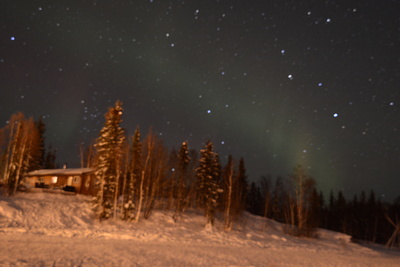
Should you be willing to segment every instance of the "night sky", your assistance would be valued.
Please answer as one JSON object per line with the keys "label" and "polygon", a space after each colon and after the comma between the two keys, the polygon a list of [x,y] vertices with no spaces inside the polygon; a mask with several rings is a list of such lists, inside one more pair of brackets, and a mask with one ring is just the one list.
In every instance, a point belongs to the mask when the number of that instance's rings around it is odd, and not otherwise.
{"label": "night sky", "polygon": [[43,116],[47,128],[46,141],[57,149],[58,163],[68,162],[70,167],[79,167],[79,143],[88,144],[98,136],[107,110],[118,99],[124,103],[123,125],[130,135],[139,124],[144,136],[150,125],[169,148],[179,148],[182,141],[188,140],[190,148],[198,150],[210,138],[225,164],[227,155],[245,159],[249,180],[256,181],[261,175],[288,176],[297,164],[303,165],[316,180],[318,189],[324,192],[343,190],[346,198],[371,189],[384,200],[392,200],[400,193],[400,2],[395,0],[321,1],[273,1],[231,0],[175,1],[147,0],[123,1],[45,0],[41,1],[2,0],[0,6],[0,127],[4,127],[12,114],[18,111],[35,118]]}

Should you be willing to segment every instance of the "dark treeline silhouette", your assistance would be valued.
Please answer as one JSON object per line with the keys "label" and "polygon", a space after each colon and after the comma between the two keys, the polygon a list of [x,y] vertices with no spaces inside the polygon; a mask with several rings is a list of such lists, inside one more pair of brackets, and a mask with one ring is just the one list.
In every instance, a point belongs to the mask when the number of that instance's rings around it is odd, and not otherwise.
{"label": "dark treeline silhouette", "polygon": [[271,176],[261,177],[258,183],[252,182],[248,188],[247,201],[247,210],[251,213],[275,220],[286,224],[283,230],[290,234],[298,236],[315,237],[317,227],[319,226],[320,220],[317,215],[321,206],[320,196],[315,187],[315,180],[307,174],[305,169],[300,165],[294,168],[293,173],[286,179],[282,177],[278,177],[273,184]]}
{"label": "dark treeline silhouette", "polygon": [[[386,244],[387,246],[398,245],[400,240],[399,234],[400,218],[400,196],[393,203],[383,202],[375,196],[374,190],[367,194],[364,192],[354,196],[351,200],[347,200],[340,190],[336,195],[332,191],[327,198],[320,192],[318,193],[314,187],[309,199],[311,215],[310,220],[310,227],[317,227],[344,233],[348,234],[352,236],[353,241],[365,241]],[[289,179],[279,177],[273,181],[272,177],[269,176],[265,177],[261,177],[257,183],[253,182],[249,188],[247,203],[247,210],[251,213],[273,219],[280,222],[287,223],[287,219],[285,215],[286,210],[290,209],[290,201],[288,201],[290,193]]]}

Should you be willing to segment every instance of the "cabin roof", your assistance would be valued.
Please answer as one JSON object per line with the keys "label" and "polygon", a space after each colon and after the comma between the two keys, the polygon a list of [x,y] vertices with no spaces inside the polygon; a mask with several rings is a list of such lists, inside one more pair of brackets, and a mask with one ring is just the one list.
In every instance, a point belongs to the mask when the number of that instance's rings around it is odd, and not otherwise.
{"label": "cabin roof", "polygon": [[32,171],[27,173],[27,176],[48,176],[53,175],[51,176],[63,175],[67,176],[80,175],[87,173],[91,173],[95,171],[95,168],[66,168],[64,169],[43,169]]}

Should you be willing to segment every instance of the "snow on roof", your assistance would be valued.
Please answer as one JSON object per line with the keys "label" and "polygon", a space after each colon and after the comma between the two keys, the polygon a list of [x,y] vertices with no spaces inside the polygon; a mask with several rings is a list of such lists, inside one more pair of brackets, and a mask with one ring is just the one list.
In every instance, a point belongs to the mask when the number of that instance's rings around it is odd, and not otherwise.
{"label": "snow on roof", "polygon": [[77,175],[81,175],[85,173],[95,172],[95,168],[66,168],[64,169],[43,169],[37,170],[30,172],[27,173],[27,176],[40,176],[55,175],[53,176],[60,175],[72,175],[70,176]]}

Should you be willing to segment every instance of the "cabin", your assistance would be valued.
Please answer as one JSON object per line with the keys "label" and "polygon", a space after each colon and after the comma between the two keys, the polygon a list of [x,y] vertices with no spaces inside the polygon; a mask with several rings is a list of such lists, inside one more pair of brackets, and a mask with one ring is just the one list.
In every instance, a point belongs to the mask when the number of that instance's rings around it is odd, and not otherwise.
{"label": "cabin", "polygon": [[64,168],[62,169],[42,169],[29,172],[26,176],[25,181],[25,186],[28,191],[34,188],[49,189],[48,191],[53,190],[54,192],[57,190],[67,192],[89,195],[93,195],[94,180],[94,176],[95,168]]}

